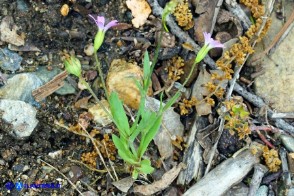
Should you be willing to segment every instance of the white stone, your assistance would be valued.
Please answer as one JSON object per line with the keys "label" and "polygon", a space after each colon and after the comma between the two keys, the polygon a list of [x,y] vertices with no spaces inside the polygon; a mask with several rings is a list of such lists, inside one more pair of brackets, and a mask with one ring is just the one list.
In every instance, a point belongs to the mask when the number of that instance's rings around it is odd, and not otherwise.
{"label": "white stone", "polygon": [[1,128],[0,130],[6,132],[17,139],[22,139],[31,135],[38,123],[38,121],[36,118],[36,114],[37,112],[35,108],[28,104],[22,101],[2,99],[1,101],[0,99],[0,106],[1,118],[0,120]]}

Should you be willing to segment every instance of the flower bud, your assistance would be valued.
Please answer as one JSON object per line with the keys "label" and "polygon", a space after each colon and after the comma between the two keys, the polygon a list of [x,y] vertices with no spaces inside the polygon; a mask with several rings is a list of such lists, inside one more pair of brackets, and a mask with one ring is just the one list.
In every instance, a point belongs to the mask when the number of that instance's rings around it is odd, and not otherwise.
{"label": "flower bud", "polygon": [[162,19],[162,24],[166,32],[169,32],[167,27],[166,24],[166,19],[169,14],[173,13],[177,5],[180,1],[181,0],[172,0],[168,2],[165,6],[163,10]]}
{"label": "flower bud", "polygon": [[80,59],[78,59],[73,56],[69,56],[71,57],[66,58],[64,62],[65,68],[67,72],[76,76],[79,77],[81,76],[81,64],[79,60]]}
{"label": "flower bud", "polygon": [[211,34],[209,33],[204,32],[203,35],[204,35],[205,43],[203,47],[201,48],[197,54],[195,61],[197,63],[198,63],[203,60],[208,53],[210,49],[215,48],[224,48],[224,45],[222,44],[218,41],[211,38]]}
{"label": "flower bud", "polygon": [[106,33],[101,30],[99,30],[96,35],[94,41],[94,50],[96,53],[101,46],[104,40],[105,34]]}

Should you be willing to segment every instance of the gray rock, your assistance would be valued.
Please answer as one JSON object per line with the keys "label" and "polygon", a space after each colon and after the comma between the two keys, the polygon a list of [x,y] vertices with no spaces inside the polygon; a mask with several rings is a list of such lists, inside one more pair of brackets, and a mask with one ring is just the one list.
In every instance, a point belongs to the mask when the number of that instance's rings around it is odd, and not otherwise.
{"label": "gray rock", "polygon": [[280,138],[282,142],[286,149],[290,151],[290,152],[294,152],[294,138],[292,136],[284,135],[280,135]]}
{"label": "gray rock", "polygon": [[36,114],[37,112],[35,108],[28,104],[22,101],[2,99],[1,101],[0,99],[0,111],[1,115],[0,122],[1,126],[0,130],[7,132],[9,134],[17,139],[22,139],[26,137],[30,136],[34,129],[37,125],[38,124],[38,120],[36,118]]}
{"label": "gray rock", "polygon": [[23,0],[17,0],[17,8],[19,11],[23,11],[24,12],[28,11],[29,8],[28,7],[27,3]]}
{"label": "gray rock", "polygon": [[41,79],[37,76],[31,73],[24,73],[22,74],[18,74],[7,80],[7,84],[1,88],[0,89],[0,98],[4,99],[17,100],[23,101],[32,104],[36,104],[36,103],[32,95],[32,91],[37,88],[41,86],[43,83]]}
{"label": "gray rock", "polygon": [[13,170],[17,172],[22,172],[24,167],[24,165],[22,164],[17,164],[12,166],[12,170]]}
{"label": "gray rock", "polygon": [[6,48],[2,49],[0,49],[0,66],[3,70],[10,71],[14,72],[15,71],[19,69],[20,69],[20,65],[22,60],[22,57],[20,56],[15,52],[13,52]]}
{"label": "gray rock", "polygon": [[[40,66],[37,72],[34,73],[45,83],[49,82],[52,79],[58,74],[61,72],[62,72],[62,70],[58,68],[54,68],[54,69],[50,71],[45,68],[47,67],[41,66]],[[61,95],[74,94],[75,92],[75,88],[66,81],[65,82],[64,86],[57,90],[55,93]]]}
{"label": "gray rock", "polygon": [[258,196],[267,196],[268,194],[268,187],[264,185],[260,186],[255,195]]}

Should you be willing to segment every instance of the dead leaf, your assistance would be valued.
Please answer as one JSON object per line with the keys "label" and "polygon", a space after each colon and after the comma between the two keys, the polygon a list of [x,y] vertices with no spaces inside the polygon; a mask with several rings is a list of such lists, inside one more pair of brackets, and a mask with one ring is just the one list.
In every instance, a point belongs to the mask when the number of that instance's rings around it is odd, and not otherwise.
{"label": "dead leaf", "polygon": [[[205,69],[201,69],[199,73],[198,77],[193,87],[192,92],[192,97],[196,97],[197,100],[202,102],[196,105],[197,116],[198,115],[202,116],[203,115],[207,115],[211,113],[211,105],[205,102],[207,101],[202,101],[205,97],[211,94],[211,92],[209,92],[205,86],[208,82],[212,82],[225,90],[228,80],[221,80],[223,81],[216,80],[212,81],[211,76]],[[215,73],[219,75],[219,76],[223,76],[224,74],[224,72],[220,70],[211,70],[211,73]],[[220,83],[221,81],[221,85]]]}
{"label": "dead leaf", "polygon": [[[89,113],[91,113],[95,122],[101,124],[103,126],[105,126],[113,122],[109,116],[100,105],[100,104],[96,104],[88,109]],[[100,101],[103,106],[109,111],[110,111],[109,102],[108,104],[107,100],[102,100]]]}
{"label": "dead leaf", "polygon": [[74,108],[80,109],[78,108],[88,109],[88,102],[91,97],[92,96],[87,96],[89,97],[85,97],[80,99],[76,102],[75,102],[74,106],[76,107]]}
{"label": "dead leaf", "polygon": [[41,50],[35,46],[31,44],[27,43],[25,43],[24,46],[18,46],[10,44],[8,44],[8,49],[14,51],[18,51],[29,52],[27,51],[36,52],[41,52]]}
{"label": "dead leaf", "polygon": [[[192,90],[192,97],[196,97],[197,100],[202,101],[205,96],[209,95],[209,91],[207,89],[204,85],[211,81],[211,77],[209,73],[204,69],[201,69],[201,70],[195,83]],[[207,115],[211,113],[211,105],[208,104],[204,101],[199,104],[196,105],[197,115]]]}
{"label": "dead leaf", "polygon": [[212,21],[214,14],[216,5],[217,5],[218,0],[200,0],[196,1],[192,1],[193,4],[196,8],[196,13],[201,15],[195,20],[194,30],[195,40],[199,42],[204,42],[204,39],[203,32],[209,32],[212,26]]}
{"label": "dead leaf", "polygon": [[144,24],[145,24],[146,21],[148,17],[151,12],[151,9],[148,3],[144,0],[127,0],[126,2],[127,6],[131,11],[134,18],[133,20],[132,18],[132,22],[134,26],[134,27],[138,28]]}
{"label": "dead leaf", "polygon": [[127,193],[129,189],[133,184],[134,183],[134,179],[131,177],[127,177],[125,178],[124,178],[118,181],[113,182],[112,184],[121,191],[125,193]]}
{"label": "dead leaf", "polygon": [[[154,141],[157,146],[160,153],[161,157],[166,158],[167,158],[173,155],[174,146],[172,144],[172,139],[177,137],[175,136],[183,136],[184,127],[180,120],[180,115],[172,110],[174,108],[170,108],[164,112],[163,117],[162,123],[158,132],[154,139]],[[146,101],[146,107],[151,110],[154,111],[158,111],[160,106],[160,101],[156,99],[149,97],[148,97]]]}
{"label": "dead leaf", "polygon": [[18,27],[13,24],[13,18],[10,16],[6,16],[6,17],[2,19],[2,21],[0,25],[0,37],[1,41],[13,44],[13,45],[20,46],[24,45],[25,41],[24,42],[24,38],[17,34]]}
{"label": "dead leaf", "polygon": [[[125,104],[133,109],[138,109],[140,101],[140,92],[135,82],[136,80],[141,82],[143,75],[142,69],[135,63],[129,63],[122,59],[116,59],[112,61],[108,74],[106,82],[107,89],[110,94],[113,91],[118,93],[119,97],[123,102]],[[150,87],[150,90],[149,95],[153,93]]]}
{"label": "dead leaf", "polygon": [[147,185],[143,185],[135,186],[134,189],[134,193],[137,193],[145,195],[150,195],[154,194],[159,191],[166,189],[177,177],[180,171],[184,168],[184,164],[182,163],[180,163],[180,164],[174,167],[163,175],[161,179],[151,184]]}

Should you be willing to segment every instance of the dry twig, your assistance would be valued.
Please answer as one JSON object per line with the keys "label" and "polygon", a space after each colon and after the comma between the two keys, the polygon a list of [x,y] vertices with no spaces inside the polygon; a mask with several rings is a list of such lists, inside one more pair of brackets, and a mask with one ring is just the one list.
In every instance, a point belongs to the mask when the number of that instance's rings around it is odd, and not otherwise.
{"label": "dry twig", "polygon": [[218,0],[217,4],[215,8],[214,14],[212,22],[212,25],[210,30],[210,34],[212,35],[215,25],[217,18],[220,8],[220,7],[223,3],[223,0]]}
{"label": "dry twig", "polygon": [[[103,164],[109,175],[112,179],[112,180],[116,181],[115,180],[108,168],[100,151],[96,144],[94,139],[90,135],[84,128],[83,126],[79,124],[83,130],[86,134],[79,133],[77,132],[73,132],[76,134],[90,139],[96,150]],[[71,131],[68,127],[64,125],[59,123],[60,122],[55,121],[54,123],[59,126],[65,128],[66,130]],[[114,168],[113,167],[111,163],[110,164],[112,169],[113,169],[116,179],[117,180],[118,180],[117,175]]]}
{"label": "dry twig", "polygon": [[84,195],[76,186],[72,181],[71,183],[71,180],[62,173],[55,167],[45,161],[41,159],[39,160],[55,170],[56,171],[66,179],[74,188],[74,189],[78,190],[76,191],[80,193],[79,194],[83,196]]}
{"label": "dry twig", "polygon": [[250,183],[250,187],[249,191],[248,196],[255,196],[258,189],[260,185],[262,179],[264,175],[268,170],[267,167],[261,164],[256,164],[254,167],[254,173],[252,179]]}

